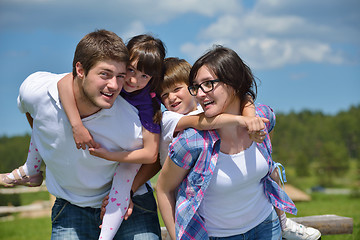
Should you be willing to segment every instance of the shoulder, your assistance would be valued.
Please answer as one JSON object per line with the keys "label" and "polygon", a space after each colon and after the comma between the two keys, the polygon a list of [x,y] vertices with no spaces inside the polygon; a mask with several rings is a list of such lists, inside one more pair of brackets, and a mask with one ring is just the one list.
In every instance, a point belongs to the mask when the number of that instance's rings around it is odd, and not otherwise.
{"label": "shoulder", "polygon": [[219,136],[215,130],[204,131],[200,131],[192,128],[188,128],[178,134],[173,140],[170,146],[169,150],[176,153],[185,155],[191,152],[191,153],[196,154],[207,150],[211,151],[215,143],[219,140]]}
{"label": "shoulder", "polygon": [[48,91],[52,89],[57,92],[57,83],[65,74],[56,74],[48,72],[35,72],[27,77],[23,82],[20,87],[19,92],[19,100],[24,101],[35,104],[37,103],[37,99],[40,98],[42,99],[48,96]]}
{"label": "shoulder", "polygon": [[169,155],[173,162],[179,166],[185,168],[189,168],[192,166],[193,162],[197,160],[199,156],[204,154],[208,152],[212,153],[214,148],[215,144],[219,138],[216,131],[213,130],[209,131],[199,131],[192,128],[188,128],[180,133],[174,139],[169,148]]}

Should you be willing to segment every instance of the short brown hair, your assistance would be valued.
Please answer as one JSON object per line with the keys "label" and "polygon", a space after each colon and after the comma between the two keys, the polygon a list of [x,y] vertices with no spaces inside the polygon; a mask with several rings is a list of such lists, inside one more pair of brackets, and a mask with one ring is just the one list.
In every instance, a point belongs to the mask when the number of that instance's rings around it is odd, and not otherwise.
{"label": "short brown hair", "polygon": [[166,88],[170,88],[175,85],[181,83],[183,83],[189,86],[189,76],[191,68],[191,64],[189,64],[186,60],[177,58],[175,57],[170,57],[165,59],[164,64],[165,62],[165,71],[164,78],[163,82],[161,86],[161,91]]}
{"label": "short brown hair", "polygon": [[129,60],[129,54],[127,49],[122,39],[117,35],[113,32],[102,29],[103,30],[97,30],[88,34],[81,39],[76,48],[73,61],[73,76],[76,77],[77,76],[76,69],[76,63],[79,62],[81,63],[84,70],[86,76],[91,69],[98,61],[113,60],[127,64],[128,64]]}

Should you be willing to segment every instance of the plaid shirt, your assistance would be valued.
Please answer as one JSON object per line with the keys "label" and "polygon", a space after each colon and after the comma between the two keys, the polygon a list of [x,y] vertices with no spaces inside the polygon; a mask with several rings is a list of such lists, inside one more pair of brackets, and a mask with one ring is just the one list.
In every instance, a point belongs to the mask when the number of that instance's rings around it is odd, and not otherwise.
{"label": "plaid shirt", "polygon": [[[184,131],[175,138],[169,147],[170,157],[174,163],[183,168],[190,170],[187,176],[179,186],[177,194],[175,218],[176,233],[177,239],[209,239],[208,235],[203,221],[197,211],[212,177],[217,161],[220,148],[220,138],[215,130],[205,131],[200,131],[190,128]],[[269,168],[268,174],[261,180],[264,187],[264,193],[275,207],[283,210],[289,213],[296,214],[297,210],[293,202],[283,190],[269,177],[275,165],[271,157],[272,148],[269,134],[266,134],[266,138],[262,144],[257,143],[258,148],[268,162]],[[266,118],[270,120],[266,125],[265,131],[269,133],[275,125],[275,115],[270,107],[256,103],[256,112],[258,116]]]}

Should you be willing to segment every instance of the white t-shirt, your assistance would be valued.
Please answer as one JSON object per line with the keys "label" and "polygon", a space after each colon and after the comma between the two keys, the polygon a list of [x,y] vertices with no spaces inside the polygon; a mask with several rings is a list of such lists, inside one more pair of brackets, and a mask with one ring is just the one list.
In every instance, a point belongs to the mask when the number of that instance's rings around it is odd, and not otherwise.
{"label": "white t-shirt", "polygon": [[254,142],[248,149],[236,154],[230,155],[220,152],[215,170],[209,185],[205,193],[204,198],[199,207],[199,214],[204,220],[206,228],[210,236],[217,237],[223,237],[241,234],[246,232],[253,228],[265,220],[271,212],[273,207],[264,194],[263,185],[260,181],[268,172],[268,165],[266,160],[256,146]]}
{"label": "white t-shirt", "polygon": [[[67,74],[54,74],[46,72],[38,72],[29,76],[21,85],[18,100],[18,107],[23,113],[29,112],[33,118],[33,137],[41,156],[46,164],[46,181],[49,192],[57,197],[65,199],[72,203],[82,207],[100,207],[103,199],[109,192],[117,163],[90,155],[88,150],[78,150],[73,139],[72,129],[67,117],[60,103],[57,87],[57,81]],[[119,95],[112,108],[102,110],[82,120],[84,125],[90,132],[95,140],[110,151],[135,150],[143,147],[142,134],[142,126],[139,119],[137,110]]]}
{"label": "white t-shirt", "polygon": [[[168,155],[169,149],[168,150],[169,145],[172,141],[174,139],[174,135],[175,129],[179,121],[184,115],[171,111],[164,111],[163,114],[161,124],[161,135],[159,153],[160,151],[160,161],[161,165],[163,165]],[[186,115],[196,115],[203,112],[203,111],[200,105],[198,105],[196,110],[189,113]]]}

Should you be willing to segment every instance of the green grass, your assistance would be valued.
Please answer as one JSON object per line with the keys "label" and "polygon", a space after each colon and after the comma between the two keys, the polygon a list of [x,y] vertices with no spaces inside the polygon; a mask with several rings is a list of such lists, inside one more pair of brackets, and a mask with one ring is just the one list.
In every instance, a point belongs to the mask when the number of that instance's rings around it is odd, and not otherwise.
{"label": "green grass", "polygon": [[[318,215],[333,214],[353,218],[354,222],[353,230],[354,229],[353,234],[324,236],[321,238],[324,240],[355,240],[360,239],[360,198],[351,198],[350,196],[340,195],[326,195],[318,193],[312,195],[312,201],[308,202],[297,202],[298,213],[297,217],[313,215]],[[32,219],[26,218],[21,219],[21,218],[15,216],[14,220],[4,222],[0,222],[0,239],[15,240],[32,239],[30,240],[45,239],[50,239],[51,229],[51,223],[49,217]],[[295,217],[290,215],[287,217]]]}

